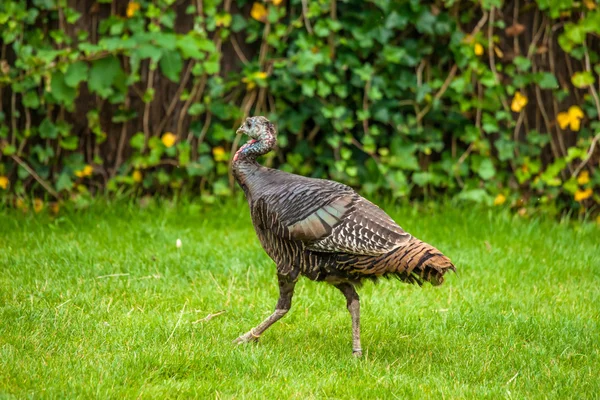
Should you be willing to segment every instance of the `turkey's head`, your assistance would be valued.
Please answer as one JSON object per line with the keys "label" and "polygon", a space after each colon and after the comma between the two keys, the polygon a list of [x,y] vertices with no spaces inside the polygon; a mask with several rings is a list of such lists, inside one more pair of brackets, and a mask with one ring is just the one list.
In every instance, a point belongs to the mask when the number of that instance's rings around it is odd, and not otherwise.
{"label": "turkey's head", "polygon": [[253,117],[248,117],[244,122],[238,129],[236,133],[239,134],[244,134],[248,135],[252,139],[258,141],[267,141],[276,137],[276,134],[274,126],[268,119],[262,116],[257,116]]}
{"label": "turkey's head", "polygon": [[248,117],[241,126],[236,131],[237,134],[245,134],[249,136],[250,140],[239,149],[234,156],[233,162],[249,159],[253,160],[257,157],[265,154],[273,149],[276,143],[276,131],[274,125],[266,118],[262,116]]}

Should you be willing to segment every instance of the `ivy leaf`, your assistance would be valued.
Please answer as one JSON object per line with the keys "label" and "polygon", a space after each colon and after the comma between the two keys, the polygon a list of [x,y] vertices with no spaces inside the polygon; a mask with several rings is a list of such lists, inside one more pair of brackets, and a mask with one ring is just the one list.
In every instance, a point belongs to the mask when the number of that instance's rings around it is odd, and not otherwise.
{"label": "ivy leaf", "polygon": [[23,104],[24,106],[29,108],[36,109],[39,107],[40,103],[39,98],[36,92],[37,91],[27,91],[23,96]]}
{"label": "ivy leaf", "polygon": [[70,151],[76,150],[79,144],[79,138],[76,136],[69,136],[60,140],[60,146],[65,149],[68,150],[72,150]]}
{"label": "ivy leaf", "polygon": [[412,181],[418,185],[419,186],[424,186],[428,183],[431,182],[433,175],[429,172],[417,172],[412,175]]}
{"label": "ivy leaf", "polygon": [[595,79],[591,72],[587,71],[583,71],[585,72],[578,72],[573,75],[571,79],[572,82],[575,87],[580,88],[584,88],[594,84],[595,83]]}
{"label": "ivy leaf", "polygon": [[531,62],[528,58],[521,56],[517,56],[513,61],[513,62],[517,67],[520,71],[528,71],[531,67]]}
{"label": "ivy leaf", "polygon": [[59,176],[59,177],[56,183],[56,189],[59,193],[60,192],[64,190],[69,190],[73,187],[73,183],[68,173],[64,172],[62,172]]}
{"label": "ivy leaf", "polygon": [[77,87],[79,83],[87,79],[89,66],[85,62],[81,61],[77,61],[69,66],[65,74],[65,83],[69,86],[73,88]]}
{"label": "ivy leaf", "polygon": [[58,71],[52,75],[51,86],[51,93],[53,98],[60,104],[68,106],[72,106],[75,98],[76,92],[74,88],[67,86],[64,74]]}
{"label": "ivy leaf", "polygon": [[138,132],[130,139],[130,143],[131,147],[132,147],[139,150],[140,149],[144,146],[145,141],[145,137],[143,133],[142,132]]}
{"label": "ivy leaf", "polygon": [[180,78],[181,71],[183,67],[183,61],[181,55],[176,51],[166,51],[160,61],[159,66],[163,74],[170,80],[174,82],[178,82]]}
{"label": "ivy leaf", "polygon": [[543,89],[556,89],[559,87],[556,78],[552,73],[547,72],[543,73],[542,73],[538,81],[538,85]]}
{"label": "ivy leaf", "polygon": [[464,190],[458,195],[458,199],[463,200],[472,201],[476,203],[491,203],[491,196],[483,189],[473,189],[469,190]]}
{"label": "ivy leaf", "polygon": [[113,93],[111,87],[117,77],[123,74],[119,60],[115,56],[112,56],[104,58],[94,61],[94,62],[90,71],[90,77],[88,83],[90,91],[98,93],[101,97],[105,98]]}
{"label": "ivy leaf", "polygon": [[477,171],[481,178],[485,180],[489,180],[495,176],[496,172],[495,168],[492,162],[489,158],[485,158],[487,159],[482,160]]}
{"label": "ivy leaf", "polygon": [[56,139],[58,136],[58,128],[47,118],[45,118],[41,123],[39,127],[39,131],[41,139]]}

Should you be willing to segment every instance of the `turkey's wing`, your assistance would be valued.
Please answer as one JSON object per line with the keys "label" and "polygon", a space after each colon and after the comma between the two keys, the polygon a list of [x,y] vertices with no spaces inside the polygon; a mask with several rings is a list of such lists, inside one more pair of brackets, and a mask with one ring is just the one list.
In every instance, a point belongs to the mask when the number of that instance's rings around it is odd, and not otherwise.
{"label": "turkey's wing", "polygon": [[328,190],[324,187],[314,191],[309,187],[293,187],[287,188],[279,188],[278,192],[271,194],[267,193],[254,203],[254,212],[260,228],[269,229],[285,239],[302,241],[308,249],[323,252],[339,252],[368,255],[381,255],[407,242],[412,237],[395,223],[384,211],[352,191]]}

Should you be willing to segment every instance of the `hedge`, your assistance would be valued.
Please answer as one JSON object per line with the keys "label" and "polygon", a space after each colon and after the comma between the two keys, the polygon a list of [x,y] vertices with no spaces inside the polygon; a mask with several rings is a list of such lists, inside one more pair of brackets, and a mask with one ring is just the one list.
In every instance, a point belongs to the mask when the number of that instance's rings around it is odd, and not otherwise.
{"label": "hedge", "polygon": [[62,201],[86,202],[92,195],[199,194],[202,201],[213,202],[232,193],[233,183],[229,170],[230,158],[240,144],[234,130],[247,115],[264,114],[277,124],[280,147],[264,160],[265,164],[303,175],[336,179],[360,189],[362,193],[412,199],[436,199],[441,196],[514,208],[523,216],[536,210],[594,213],[600,203],[599,141],[600,137],[599,61],[600,9],[594,0],[435,1],[341,0],[204,1],[18,0],[0,4],[0,199],[24,209],[31,203],[37,212],[51,202],[54,211]]}

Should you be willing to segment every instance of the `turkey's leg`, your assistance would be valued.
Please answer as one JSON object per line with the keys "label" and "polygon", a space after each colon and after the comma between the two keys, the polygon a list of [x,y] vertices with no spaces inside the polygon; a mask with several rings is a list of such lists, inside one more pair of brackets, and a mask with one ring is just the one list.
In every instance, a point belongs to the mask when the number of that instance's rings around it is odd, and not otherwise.
{"label": "turkey's leg", "polygon": [[360,308],[359,297],[353,285],[346,283],[335,285],[344,295],[347,301],[347,308],[351,316],[352,322],[352,335],[353,339],[352,343],[353,349],[353,355],[358,357],[362,356],[362,350],[360,340]]}
{"label": "turkey's leg", "polygon": [[246,333],[237,338],[234,342],[239,344],[253,341],[257,341],[261,334],[269,328],[273,324],[284,316],[290,310],[294,289],[296,282],[285,276],[278,275],[278,280],[280,295],[274,312],[260,324]]}

